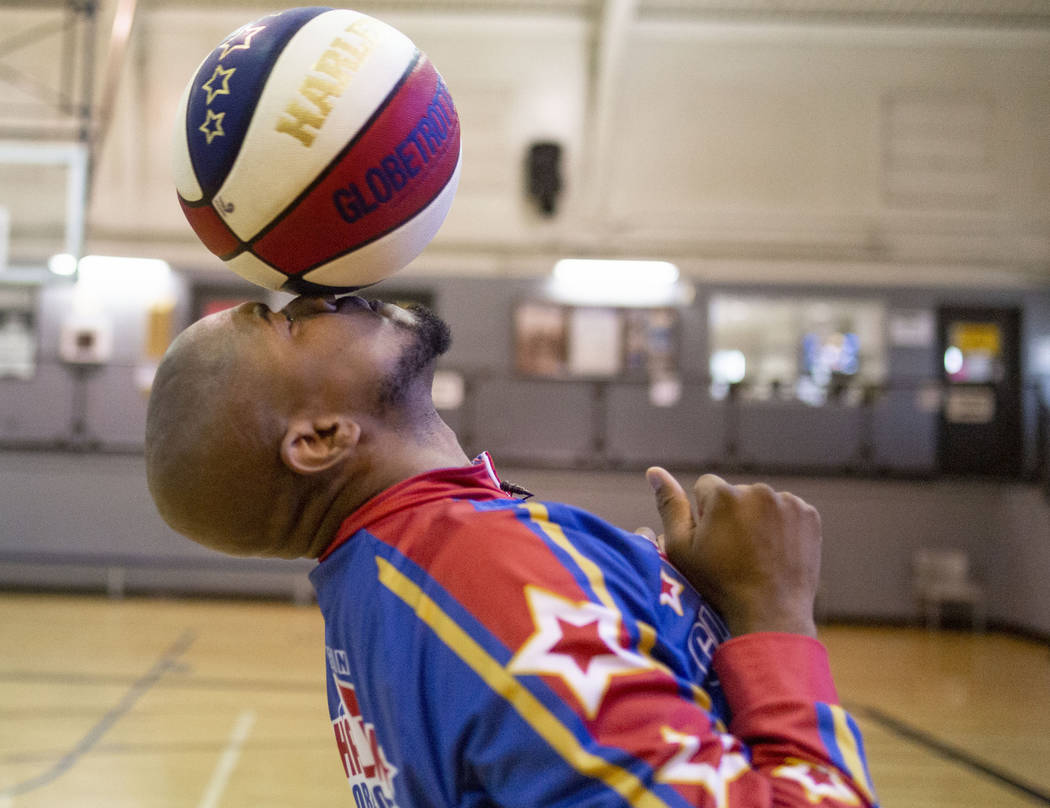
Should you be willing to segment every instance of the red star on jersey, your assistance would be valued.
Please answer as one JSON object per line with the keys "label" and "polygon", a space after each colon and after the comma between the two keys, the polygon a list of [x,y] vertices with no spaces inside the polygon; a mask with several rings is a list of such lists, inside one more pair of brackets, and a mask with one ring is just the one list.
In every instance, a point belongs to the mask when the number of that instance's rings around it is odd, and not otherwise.
{"label": "red star on jersey", "polygon": [[725,808],[729,803],[728,791],[731,783],[743,775],[749,768],[748,760],[740,749],[739,742],[731,736],[721,735],[719,739],[722,747],[721,754],[715,762],[698,762],[694,760],[701,748],[701,740],[699,736],[677,731],[665,725],[661,730],[665,743],[677,747],[675,754],[655,774],[657,781],[679,784],[691,784],[701,787],[712,796],[716,808]]}
{"label": "red star on jersey", "polygon": [[841,776],[834,770],[797,759],[788,759],[785,764],[774,769],[772,773],[774,777],[794,781],[803,789],[809,802],[815,806],[826,800],[847,805],[859,805],[860,801],[856,794],[849,788]]}
{"label": "red star on jersey", "polygon": [[680,597],[684,587],[682,583],[662,569],[660,574],[661,576],[661,591],[659,601],[662,605],[668,605],[678,616],[683,616],[684,613]]}
{"label": "red star on jersey", "polygon": [[572,601],[530,585],[526,590],[526,596],[536,630],[520,648],[508,665],[508,669],[514,673],[559,676],[574,694],[591,719],[596,716],[613,677],[650,669],[655,665],[651,660],[624,646],[621,637],[621,615],[616,611],[597,603]]}
{"label": "red star on jersey", "polygon": [[592,659],[594,649],[602,640],[598,632],[598,619],[580,626],[558,618],[557,622],[562,635],[549,652],[570,656],[585,675]]}

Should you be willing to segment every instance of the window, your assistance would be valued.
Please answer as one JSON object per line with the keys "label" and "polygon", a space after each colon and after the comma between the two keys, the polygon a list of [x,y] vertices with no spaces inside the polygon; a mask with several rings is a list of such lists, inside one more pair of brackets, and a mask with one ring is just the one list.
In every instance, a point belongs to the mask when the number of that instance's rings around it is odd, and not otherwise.
{"label": "window", "polygon": [[712,297],[709,307],[709,337],[712,395],[718,399],[737,391],[747,400],[796,400],[819,406],[831,400],[857,404],[865,388],[883,383],[887,372],[885,327],[886,307],[881,301],[829,298],[778,298],[766,296],[720,294]]}

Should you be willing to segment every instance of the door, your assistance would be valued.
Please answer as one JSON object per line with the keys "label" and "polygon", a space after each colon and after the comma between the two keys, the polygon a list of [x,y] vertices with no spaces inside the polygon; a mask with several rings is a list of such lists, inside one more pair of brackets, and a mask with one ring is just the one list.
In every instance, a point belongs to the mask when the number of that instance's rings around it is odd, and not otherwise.
{"label": "door", "polygon": [[1020,335],[1020,311],[1015,309],[971,308],[950,307],[939,310],[939,326],[944,392],[940,429],[939,456],[940,470],[945,473],[996,476],[1019,476],[1022,466],[1021,383],[1019,339]]}

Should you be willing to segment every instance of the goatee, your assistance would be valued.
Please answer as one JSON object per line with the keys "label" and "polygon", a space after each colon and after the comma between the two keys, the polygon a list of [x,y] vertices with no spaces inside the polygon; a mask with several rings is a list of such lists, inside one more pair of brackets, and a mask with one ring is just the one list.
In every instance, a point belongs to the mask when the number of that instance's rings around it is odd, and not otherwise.
{"label": "goatee", "polygon": [[379,403],[381,408],[397,407],[405,402],[414,386],[436,358],[447,352],[451,345],[451,332],[449,326],[430,309],[422,305],[415,304],[405,309],[414,315],[416,322],[411,325],[398,325],[413,332],[413,339],[406,347],[393,371],[384,381],[379,392]]}

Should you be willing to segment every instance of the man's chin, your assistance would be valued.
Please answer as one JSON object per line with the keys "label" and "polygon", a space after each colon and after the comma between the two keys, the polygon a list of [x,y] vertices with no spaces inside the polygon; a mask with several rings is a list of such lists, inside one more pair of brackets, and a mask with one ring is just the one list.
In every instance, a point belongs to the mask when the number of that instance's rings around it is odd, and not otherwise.
{"label": "man's chin", "polygon": [[406,309],[400,309],[412,319],[412,327],[418,334],[417,350],[422,349],[422,353],[427,356],[428,362],[446,353],[451,346],[451,332],[448,324],[430,309],[422,304],[412,304]]}
{"label": "man's chin", "polygon": [[377,302],[375,305],[376,312],[397,324],[410,329],[415,329],[419,326],[420,320],[419,314],[412,310],[418,307],[403,308],[394,304],[383,302]]}

